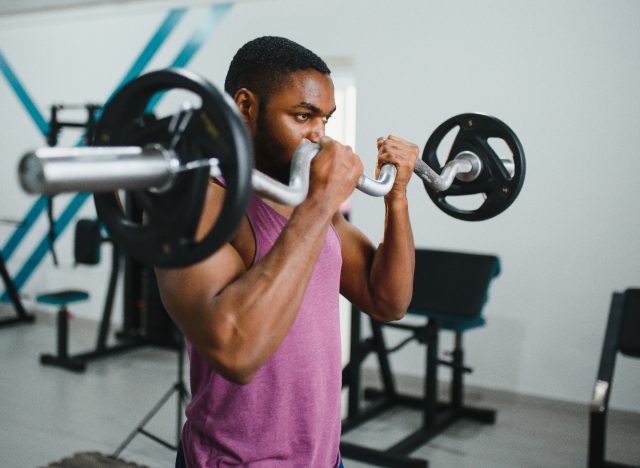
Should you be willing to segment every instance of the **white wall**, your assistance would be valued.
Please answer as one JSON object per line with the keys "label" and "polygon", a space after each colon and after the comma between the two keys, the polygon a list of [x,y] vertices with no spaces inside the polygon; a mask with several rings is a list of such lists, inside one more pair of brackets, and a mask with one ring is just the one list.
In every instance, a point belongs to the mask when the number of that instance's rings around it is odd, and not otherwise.
{"label": "white wall", "polygon": [[[522,194],[507,212],[495,219],[479,223],[456,221],[433,207],[419,181],[413,181],[409,192],[416,246],[499,254],[503,272],[492,286],[486,312],[488,326],[466,335],[468,361],[476,370],[467,381],[477,385],[582,402],[589,401],[596,372],[611,292],[640,284],[639,214],[638,209],[640,158],[635,157],[637,126],[640,121],[640,53],[640,3],[632,0],[511,2],[506,0],[431,2],[405,0],[392,2],[264,0],[238,3],[189,66],[220,85],[233,52],[248,39],[265,34],[286,35],[329,59],[349,58],[353,62],[358,94],[357,147],[367,167],[374,167],[375,137],[393,132],[423,145],[435,127],[450,116],[471,110],[492,114],[507,122],[521,138],[527,157],[527,178]],[[52,102],[102,101],[121,77],[166,13],[166,2],[160,6],[106,8],[0,19],[0,48],[43,111]],[[4,80],[0,80],[0,126],[3,130],[4,170],[0,175],[1,216],[21,217],[32,202],[18,187],[13,169],[21,152],[43,141]],[[623,358],[618,364],[612,402],[617,408],[640,409],[640,365]],[[353,222],[377,243],[382,233],[382,201],[355,194],[353,200]],[[205,12],[204,6],[194,7],[149,67],[160,68],[170,62]],[[28,291],[77,278],[71,270],[65,276],[47,266],[26,286]],[[398,370],[418,374],[423,365],[416,347],[401,352],[395,359]],[[105,288],[103,278],[91,282],[97,294]],[[5,225],[0,228],[1,241],[12,232]],[[18,253],[9,268],[21,262]],[[99,303],[89,313],[99,315]],[[22,258],[31,251],[25,246]]]}

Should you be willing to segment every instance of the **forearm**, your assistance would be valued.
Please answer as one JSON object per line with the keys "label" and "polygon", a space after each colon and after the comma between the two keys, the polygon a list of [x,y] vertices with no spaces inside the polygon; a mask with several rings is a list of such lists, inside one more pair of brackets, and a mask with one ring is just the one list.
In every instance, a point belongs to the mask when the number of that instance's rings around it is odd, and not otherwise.
{"label": "forearm", "polygon": [[[226,244],[207,259],[187,268],[164,271],[157,269],[157,276],[162,299],[168,312],[202,357],[227,379],[239,383],[247,383],[273,354],[289,332],[297,316],[332,218],[340,205],[354,189],[357,181],[363,171],[361,162],[351,149],[327,138],[321,138],[322,149],[312,160],[308,196],[293,212],[274,245],[264,257],[250,266],[255,247],[255,236],[248,222],[240,227],[232,243]],[[224,190],[211,183],[197,233],[206,233],[217,220],[222,206]]]}
{"label": "forearm", "polygon": [[408,211],[408,203],[405,196],[385,200],[385,215],[384,238],[374,255],[369,276],[369,288],[374,304],[372,316],[377,319],[383,321],[396,320],[403,317],[412,298],[415,260],[415,250],[413,236]]}
{"label": "forearm", "polygon": [[308,199],[295,210],[271,251],[244,274],[230,284],[211,301],[208,317],[208,327],[213,336],[207,349],[212,361],[216,362],[220,370],[238,381],[248,381],[275,351],[289,331],[297,315],[315,264],[322,247],[330,219],[325,207]]}

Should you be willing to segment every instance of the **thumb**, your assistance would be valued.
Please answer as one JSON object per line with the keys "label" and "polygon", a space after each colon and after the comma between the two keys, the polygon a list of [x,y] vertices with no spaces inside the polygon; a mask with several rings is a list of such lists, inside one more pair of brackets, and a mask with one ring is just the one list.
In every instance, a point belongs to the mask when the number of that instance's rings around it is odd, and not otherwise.
{"label": "thumb", "polygon": [[319,144],[323,147],[330,145],[334,140],[330,137],[325,135],[326,136],[322,136],[318,141]]}

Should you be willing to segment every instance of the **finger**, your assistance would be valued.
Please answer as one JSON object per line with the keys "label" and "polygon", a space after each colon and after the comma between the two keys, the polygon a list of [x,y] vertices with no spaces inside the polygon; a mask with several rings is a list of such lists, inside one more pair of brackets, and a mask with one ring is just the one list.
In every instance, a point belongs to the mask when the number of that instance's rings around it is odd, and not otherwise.
{"label": "finger", "polygon": [[408,141],[394,134],[389,134],[386,138],[386,140],[391,141],[405,143],[409,142]]}
{"label": "finger", "polygon": [[326,136],[322,136],[318,141],[319,144],[323,147],[329,145],[335,141],[330,137],[325,135]]}
{"label": "finger", "polygon": [[388,137],[379,139],[378,140],[379,143],[378,150],[384,150],[388,152],[402,150],[406,142],[403,140],[393,135],[389,135]]}
{"label": "finger", "polygon": [[398,142],[393,141],[388,138],[379,138],[377,144],[378,142],[378,155],[380,156],[396,151],[401,148],[397,143]]}

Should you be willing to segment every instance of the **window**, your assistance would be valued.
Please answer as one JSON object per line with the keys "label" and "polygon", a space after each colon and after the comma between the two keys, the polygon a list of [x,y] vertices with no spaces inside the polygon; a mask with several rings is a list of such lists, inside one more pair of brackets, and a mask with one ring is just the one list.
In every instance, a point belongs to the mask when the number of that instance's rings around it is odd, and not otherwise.
{"label": "window", "polygon": [[[326,134],[342,143],[351,146],[355,151],[356,135],[356,87],[350,60],[342,59],[338,60],[326,60],[332,72],[332,77],[335,89],[336,110],[326,126]],[[348,300],[341,296],[340,301],[341,341],[343,367],[349,361],[351,322],[350,318],[351,306]],[[343,388],[342,395],[342,418],[347,415],[348,390]],[[343,213],[347,213],[351,209],[348,199],[342,207]]]}
{"label": "window", "polygon": [[332,116],[327,125],[326,130],[327,135],[343,143],[351,146],[355,151],[356,127],[356,90],[355,81],[352,74],[340,70],[332,73],[335,89],[336,112]]}

